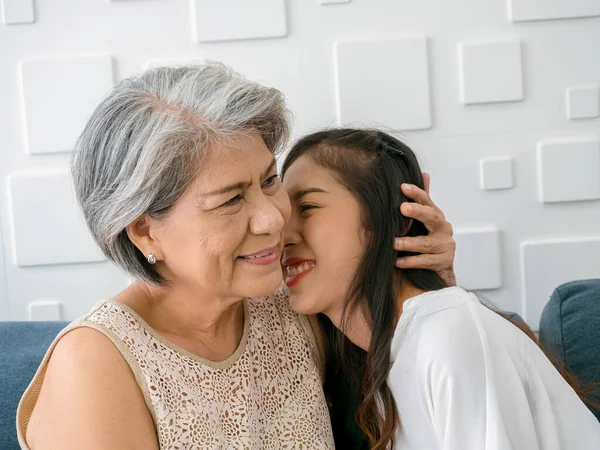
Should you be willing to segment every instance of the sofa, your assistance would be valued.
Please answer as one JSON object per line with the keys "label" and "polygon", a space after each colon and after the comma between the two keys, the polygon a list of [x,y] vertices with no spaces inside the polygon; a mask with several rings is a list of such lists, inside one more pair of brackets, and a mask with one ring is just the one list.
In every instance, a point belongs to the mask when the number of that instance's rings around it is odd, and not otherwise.
{"label": "sofa", "polygon": [[0,450],[14,450],[19,449],[16,433],[16,410],[19,400],[33,377],[49,346],[59,332],[66,326],[69,322],[0,322]]}
{"label": "sofa", "polygon": [[[590,279],[570,282],[562,285],[555,289],[544,309],[540,321],[539,338],[542,345],[548,351],[574,375],[581,384],[590,386],[600,382],[600,279]],[[600,405],[600,388],[597,388],[593,400]],[[600,422],[600,408],[590,408],[596,417]]]}
{"label": "sofa", "polygon": [[[600,381],[600,279],[571,282],[560,286],[554,291],[542,314],[539,333],[541,343],[583,383],[592,383]],[[0,450],[19,450],[15,425],[16,409],[21,396],[32,378],[48,347],[55,337],[67,324],[66,322],[0,322]],[[600,410],[593,410],[594,415],[600,420]],[[519,320],[518,315],[512,315],[512,320]],[[600,403],[600,395],[596,398]]]}

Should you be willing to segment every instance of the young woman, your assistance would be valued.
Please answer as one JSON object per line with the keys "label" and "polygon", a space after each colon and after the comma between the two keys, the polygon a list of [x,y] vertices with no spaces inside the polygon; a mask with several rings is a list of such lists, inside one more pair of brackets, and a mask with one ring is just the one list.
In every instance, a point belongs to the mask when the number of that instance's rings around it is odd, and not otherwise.
{"label": "young woman", "polygon": [[397,236],[426,236],[428,232],[422,223],[394,213],[407,198],[396,188],[404,182],[423,187],[422,174],[415,155],[406,145],[384,132],[373,130],[335,129],[316,133],[303,138],[292,148],[283,166],[283,180],[292,200],[292,217],[286,229],[283,261],[293,309],[304,314],[323,313],[322,321],[329,343],[326,390],[329,399],[338,447],[413,450],[600,449],[600,424],[530,336],[497,313],[482,305],[476,296],[456,287],[448,287],[436,273],[428,270],[394,268],[393,262],[398,255],[389,244]]}

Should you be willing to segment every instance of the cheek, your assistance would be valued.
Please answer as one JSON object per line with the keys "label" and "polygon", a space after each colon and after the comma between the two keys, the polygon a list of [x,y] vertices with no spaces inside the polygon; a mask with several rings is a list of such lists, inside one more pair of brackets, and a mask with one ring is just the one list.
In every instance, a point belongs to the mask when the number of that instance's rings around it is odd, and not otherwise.
{"label": "cheek", "polygon": [[195,275],[208,281],[230,276],[233,263],[245,234],[245,229],[241,220],[235,220],[231,218],[209,222],[203,221],[192,226],[188,221],[188,227],[182,227],[175,231],[178,237],[171,248],[171,259],[175,259],[174,264],[180,272],[188,272],[193,271]]}
{"label": "cheek", "polygon": [[288,193],[282,184],[277,191],[272,197],[272,201],[275,206],[279,211],[284,219],[285,225],[289,222],[291,215],[292,208]]}
{"label": "cheek", "polygon": [[326,273],[331,279],[345,282],[352,276],[362,253],[362,249],[356,229],[352,222],[345,220],[316,220],[305,227],[305,237],[308,243],[315,255],[321,272]]}

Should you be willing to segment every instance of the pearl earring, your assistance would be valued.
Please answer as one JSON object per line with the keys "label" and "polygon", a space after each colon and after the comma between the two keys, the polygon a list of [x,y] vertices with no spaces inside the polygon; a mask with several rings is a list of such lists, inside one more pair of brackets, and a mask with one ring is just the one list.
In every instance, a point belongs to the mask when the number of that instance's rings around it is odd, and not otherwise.
{"label": "pearl earring", "polygon": [[152,265],[154,265],[156,262],[157,261],[155,255],[152,253],[150,253],[147,258],[148,263]]}

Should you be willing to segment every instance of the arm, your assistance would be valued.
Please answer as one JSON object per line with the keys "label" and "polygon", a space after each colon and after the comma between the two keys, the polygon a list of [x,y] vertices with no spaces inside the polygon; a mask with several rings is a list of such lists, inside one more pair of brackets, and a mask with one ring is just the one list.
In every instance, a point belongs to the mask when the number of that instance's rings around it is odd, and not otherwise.
{"label": "arm", "polygon": [[403,215],[420,221],[425,225],[429,232],[428,236],[404,237],[396,239],[394,248],[399,251],[407,251],[421,254],[398,259],[397,267],[406,269],[417,268],[434,270],[449,286],[456,286],[456,278],[454,272],[454,260],[456,245],[453,236],[452,225],[446,219],[443,212],[431,199],[428,193],[429,185],[429,175],[424,173],[426,190],[422,190],[416,186],[404,183],[401,188],[406,196],[413,199],[415,203],[403,203],[400,208]]}
{"label": "arm", "polygon": [[127,363],[109,339],[97,331],[89,328],[78,328],[65,335],[58,343],[49,361],[40,394],[27,428],[26,439],[31,450],[56,449],[102,449],[117,448],[159,450],[152,419],[144,401],[143,396]]}

